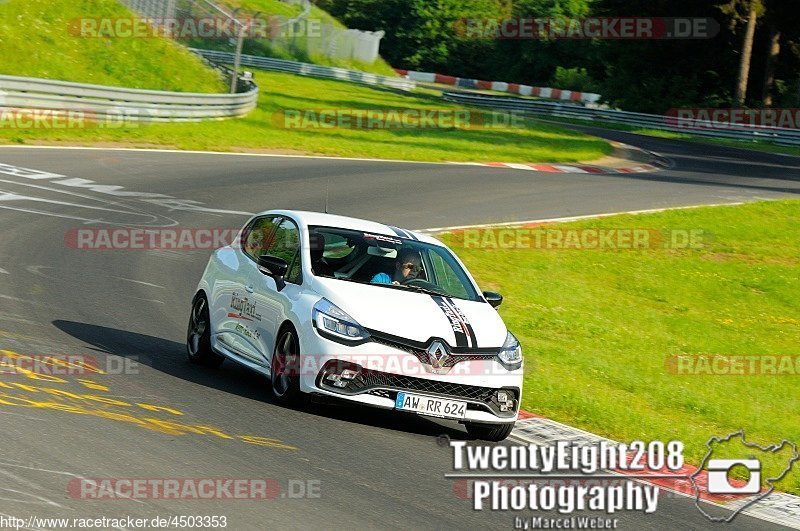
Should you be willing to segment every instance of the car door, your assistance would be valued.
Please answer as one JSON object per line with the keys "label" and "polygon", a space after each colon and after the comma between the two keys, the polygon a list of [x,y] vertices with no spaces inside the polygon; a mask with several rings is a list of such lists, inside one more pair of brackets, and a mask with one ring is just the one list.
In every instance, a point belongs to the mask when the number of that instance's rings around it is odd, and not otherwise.
{"label": "car door", "polygon": [[260,363],[269,366],[278,330],[288,315],[292,300],[296,298],[302,279],[300,259],[300,236],[297,224],[287,216],[276,221],[274,234],[263,253],[284,259],[290,266],[280,286],[276,283],[275,279],[261,272],[254,260],[250,265],[248,288],[253,289],[253,296],[260,313],[258,321],[253,323],[258,339]]}
{"label": "car door", "polygon": [[225,250],[227,255],[221,260],[229,270],[223,279],[217,281],[213,306],[220,318],[217,328],[217,338],[226,349],[251,362],[261,363],[262,357],[257,324],[262,317],[264,309],[256,300],[252,283],[252,269],[258,256],[264,253],[274,237],[276,226],[279,220],[277,215],[256,217],[245,227],[239,240],[231,244],[231,250]]}

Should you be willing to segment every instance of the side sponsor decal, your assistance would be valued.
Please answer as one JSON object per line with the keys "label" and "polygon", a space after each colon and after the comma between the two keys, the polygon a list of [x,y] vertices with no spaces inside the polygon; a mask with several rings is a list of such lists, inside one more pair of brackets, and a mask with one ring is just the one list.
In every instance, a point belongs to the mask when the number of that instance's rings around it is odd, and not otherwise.
{"label": "side sponsor decal", "polygon": [[242,325],[241,323],[237,323],[235,327],[236,331],[251,339],[257,340],[260,339],[260,332],[257,330],[252,330],[246,326]]}
{"label": "side sponsor decal", "polygon": [[240,297],[237,292],[233,292],[231,298],[230,307],[238,312],[230,312],[227,316],[246,320],[261,320],[261,315],[256,312],[256,303],[251,301],[246,297]]}
{"label": "side sponsor decal", "polygon": [[[383,241],[399,245],[402,244],[402,241],[387,236],[370,234],[371,233],[363,233],[363,237],[366,239],[374,239],[379,241]],[[398,236],[402,236],[402,234],[398,234]]]}

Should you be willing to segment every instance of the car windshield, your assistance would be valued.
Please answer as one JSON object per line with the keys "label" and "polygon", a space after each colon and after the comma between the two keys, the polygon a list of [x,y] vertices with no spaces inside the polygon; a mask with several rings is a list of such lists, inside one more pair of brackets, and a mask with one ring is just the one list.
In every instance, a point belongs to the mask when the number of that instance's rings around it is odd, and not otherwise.
{"label": "car windshield", "polygon": [[443,247],[405,238],[331,227],[313,226],[309,228],[311,264],[314,275],[367,284],[393,289],[400,289],[475,301],[482,300],[472,285],[466,273],[449,250]]}

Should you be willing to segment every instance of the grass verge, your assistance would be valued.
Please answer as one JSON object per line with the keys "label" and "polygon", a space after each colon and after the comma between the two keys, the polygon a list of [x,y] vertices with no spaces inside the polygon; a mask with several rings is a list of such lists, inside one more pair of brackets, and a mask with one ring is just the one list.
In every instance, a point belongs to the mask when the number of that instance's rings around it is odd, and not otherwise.
{"label": "grass verge", "polygon": [[81,37],[78,30],[82,18],[88,17],[92,20],[129,18],[133,14],[115,0],[9,0],[0,4],[0,74],[14,75],[135,88],[189,92],[225,92],[225,86],[218,74],[185,48],[165,38],[101,38]]}
{"label": "grass verge", "polygon": [[[465,248],[458,234],[442,235],[467,265],[483,289],[501,291],[507,300],[499,310],[510,329],[519,337],[531,372],[526,376],[522,408],[617,440],[683,440],[688,461],[697,465],[706,452],[705,444],[711,435],[725,435],[743,427],[749,440],[763,445],[787,439],[800,444],[800,366],[800,241],[796,238],[800,219],[800,201],[776,201],[734,206],[702,208],[632,216],[626,215],[554,225],[558,229],[605,228],[648,228],[660,231],[702,229],[702,248],[633,250],[610,249],[570,250]],[[667,367],[668,356],[681,354],[764,355],[795,355],[794,375],[677,375]],[[778,486],[782,490],[800,494],[800,467],[796,467]],[[785,464],[786,454],[763,460],[765,471]]]}
{"label": "grass verge", "polygon": [[129,127],[65,129],[12,129],[0,127],[0,142],[19,143],[63,142],[73,144],[116,143],[130,147],[148,147],[159,146],[183,149],[243,151],[253,150],[354,157],[368,157],[423,161],[575,162],[597,159],[613,151],[607,141],[547,124],[526,121],[525,127],[457,128],[326,129],[320,128],[284,129],[278,113],[283,109],[336,109],[411,110],[464,109],[455,105],[446,103],[425,93],[409,94],[333,81],[272,72],[256,71],[256,81],[261,89],[257,109],[241,119],[195,123],[133,124]]}

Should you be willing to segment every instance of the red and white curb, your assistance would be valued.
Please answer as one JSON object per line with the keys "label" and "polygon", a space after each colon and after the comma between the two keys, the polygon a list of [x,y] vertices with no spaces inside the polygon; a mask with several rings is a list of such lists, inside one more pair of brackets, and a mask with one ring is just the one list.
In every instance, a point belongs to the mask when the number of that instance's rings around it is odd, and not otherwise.
{"label": "red and white curb", "polygon": [[657,171],[662,168],[651,164],[642,164],[634,166],[618,168],[598,166],[581,165],[547,164],[490,162],[488,163],[460,163],[480,166],[522,170],[551,173],[571,173],[594,174],[620,174],[645,173]]}
{"label": "red and white curb", "polygon": [[597,174],[625,174],[654,172],[671,166],[671,162],[657,154],[629,145],[613,141],[609,143],[615,148],[638,152],[650,158],[650,162],[632,165],[627,167],[619,167],[577,164],[531,163],[485,162],[459,163],[463,164],[490,167],[552,173]]}
{"label": "red and white curb", "polygon": [[[581,446],[593,444],[603,441],[612,444],[618,443],[595,434],[554,421],[525,411],[520,411],[520,416],[510,437],[520,442],[542,445],[551,445],[559,441],[566,441]],[[782,492],[774,492],[740,512],[745,515],[800,530],[800,497]],[[674,473],[675,479],[662,477],[672,472],[665,469],[651,472],[659,477],[651,479],[642,478],[638,471],[635,481],[655,485],[664,490],[680,496],[695,499],[695,492],[693,484],[687,477],[696,473],[698,468],[686,464],[680,471]],[[747,499],[734,500],[732,496],[720,495],[711,495],[701,490],[700,501],[735,511],[747,503]],[[707,485],[708,478],[706,471],[701,471],[693,478],[700,487]],[[610,472],[623,478],[627,475],[627,471],[612,470]]]}

